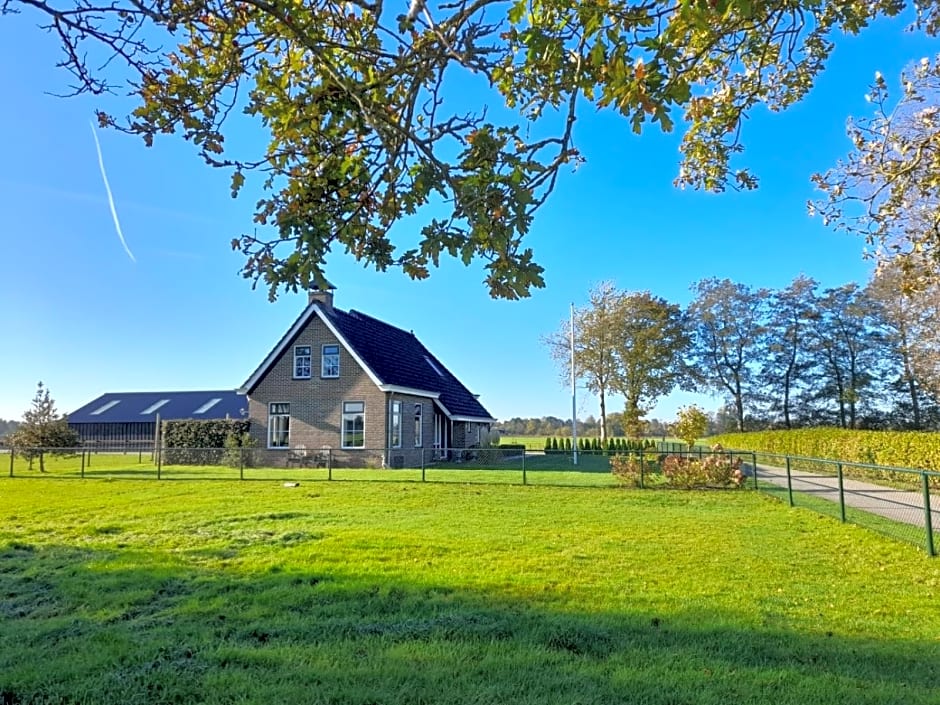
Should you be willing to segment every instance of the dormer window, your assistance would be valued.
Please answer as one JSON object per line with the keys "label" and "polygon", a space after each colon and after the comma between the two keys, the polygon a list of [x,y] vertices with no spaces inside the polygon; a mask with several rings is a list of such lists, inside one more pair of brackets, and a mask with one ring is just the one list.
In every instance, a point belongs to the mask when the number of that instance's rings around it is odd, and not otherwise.
{"label": "dormer window", "polygon": [[293,379],[309,379],[311,376],[311,346],[294,346],[294,356]]}
{"label": "dormer window", "polygon": [[331,344],[322,346],[321,373],[321,378],[338,378],[340,375],[340,364],[339,345]]}

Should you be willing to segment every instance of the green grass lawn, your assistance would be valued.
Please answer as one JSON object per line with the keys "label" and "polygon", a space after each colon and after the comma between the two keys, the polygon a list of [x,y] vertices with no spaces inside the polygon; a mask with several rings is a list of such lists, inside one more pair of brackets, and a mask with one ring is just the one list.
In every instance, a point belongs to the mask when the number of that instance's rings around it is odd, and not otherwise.
{"label": "green grass lawn", "polygon": [[938,703],[940,562],[909,546],[751,492],[647,492],[618,489],[409,482],[307,482],[290,489],[277,482],[213,482],[0,478],[0,704],[148,703],[375,703],[673,704],[686,703]]}

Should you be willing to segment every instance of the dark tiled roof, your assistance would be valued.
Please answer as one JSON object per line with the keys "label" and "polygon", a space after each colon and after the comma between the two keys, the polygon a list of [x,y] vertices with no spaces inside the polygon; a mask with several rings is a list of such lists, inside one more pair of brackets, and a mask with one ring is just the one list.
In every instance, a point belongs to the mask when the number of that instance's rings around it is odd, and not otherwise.
{"label": "dark tiled roof", "polygon": [[[108,423],[153,422],[158,414],[162,420],[199,419],[247,418],[247,398],[233,390],[216,391],[192,391],[107,393],[67,415],[70,423]],[[196,413],[199,409],[205,409],[200,413]]]}
{"label": "dark tiled roof", "polygon": [[345,312],[336,308],[328,309],[318,304],[311,304],[302,313],[266,358],[247,380],[241,391],[251,393],[270,367],[319,311],[381,385],[406,387],[438,394],[440,403],[451,415],[491,420],[491,415],[468,389],[435,357],[427,350],[413,334],[356,311]]}
{"label": "dark tiled roof", "polygon": [[384,384],[412,388],[439,393],[441,403],[451,415],[490,418],[490,414],[459,380],[436,358],[424,346],[413,334],[356,311],[345,312],[337,309],[323,311],[359,356]]}

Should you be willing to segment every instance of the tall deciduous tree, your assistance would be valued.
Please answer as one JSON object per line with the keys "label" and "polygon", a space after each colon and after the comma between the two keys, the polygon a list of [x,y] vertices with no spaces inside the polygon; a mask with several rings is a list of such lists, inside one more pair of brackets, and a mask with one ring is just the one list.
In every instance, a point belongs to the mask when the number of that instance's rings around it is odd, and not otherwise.
{"label": "tall deciduous tree", "polygon": [[808,352],[812,321],[815,317],[815,293],[817,282],[801,274],[786,289],[770,294],[765,337],[766,352],[762,364],[762,374],[771,413],[780,414],[784,428],[793,428],[794,406],[794,393],[811,363]]}
{"label": "tall deciduous tree", "polygon": [[[618,384],[620,373],[620,362],[617,356],[619,341],[618,327],[624,295],[610,281],[600,283],[590,291],[588,305],[574,311],[574,332],[575,378],[584,382],[588,389],[598,396],[600,411],[600,439],[605,442],[607,435],[607,396]],[[566,319],[559,330],[543,339],[551,356],[559,366],[563,379],[567,380],[571,373],[571,323]]]}
{"label": "tall deciduous tree", "polygon": [[31,466],[34,458],[38,457],[40,472],[45,472],[44,460],[47,453],[56,453],[68,449],[74,449],[81,443],[78,433],[69,427],[66,417],[58,414],[55,404],[48,389],[39,381],[36,393],[29,408],[23,413],[23,422],[12,435],[12,444],[15,452],[20,453],[28,457]]}
{"label": "tall deciduous tree", "polygon": [[659,398],[671,392],[677,385],[682,374],[681,357],[690,342],[681,309],[661,298],[652,296],[649,292],[627,293],[620,300],[615,323],[616,339],[616,357],[619,363],[619,373],[615,382],[615,389],[625,397],[623,424],[626,435],[636,438],[642,435],[642,419]]}
{"label": "tall deciduous tree", "polygon": [[907,280],[905,269],[900,263],[889,263],[877,270],[864,291],[874,307],[874,314],[880,327],[886,352],[893,363],[894,386],[901,389],[908,412],[906,426],[916,429],[925,428],[925,406],[940,394],[940,331],[937,326],[940,316],[940,281],[924,281],[912,286]]}
{"label": "tall deciduous tree", "polygon": [[[581,159],[573,138],[578,110],[611,109],[622,115],[637,133],[650,123],[671,131],[678,116],[684,131],[678,184],[711,190],[756,187],[756,176],[732,160],[741,152],[741,128],[753,107],[780,110],[803,98],[823,68],[838,36],[859,31],[876,18],[914,7],[926,32],[937,33],[938,4],[893,0],[800,0],[616,3],[605,0],[465,0],[438,3],[371,0],[108,0],[0,0],[0,13],[34,10],[63,46],[62,64],[74,77],[74,92],[102,93],[128,74],[138,106],[127,120],[101,112],[98,121],[139,135],[150,145],[160,134],[181,133],[209,165],[231,170],[233,196],[252,172],[260,173],[263,192],[254,217],[261,231],[232,241],[246,257],[243,275],[276,291],[323,283],[325,255],[335,247],[380,270],[397,265],[414,278],[426,277],[442,256],[486,260],[486,284],[494,296],[516,298],[543,284],[542,271],[524,240],[536,211],[552,191],[562,170]],[[267,137],[263,150],[243,152],[227,136],[238,127],[237,115],[247,115]],[[423,218],[418,244],[402,251],[390,240],[390,229],[403,215]],[[493,99],[470,107],[452,98],[470,83],[489,86]],[[487,114],[486,103],[506,105],[507,110]]]}
{"label": "tall deciduous tree", "polygon": [[814,321],[814,332],[812,349],[819,377],[816,386],[818,399],[835,405],[837,422],[843,428],[857,428],[860,408],[866,401],[865,394],[876,380],[878,338],[873,326],[873,308],[870,300],[858,284],[852,283],[843,286],[825,290],[818,300],[818,314]]}
{"label": "tall deciduous tree", "polygon": [[824,200],[809,205],[811,212],[819,212],[827,224],[862,235],[874,248],[870,254],[883,261],[896,260],[906,275],[904,283],[906,287],[922,286],[924,274],[934,281],[939,280],[940,248],[940,60],[924,58],[901,74],[901,97],[892,105],[887,82],[879,72],[867,96],[873,107],[874,115],[848,122],[848,135],[855,149],[827,173],[814,175],[813,180],[825,194]]}
{"label": "tall deciduous tree", "polygon": [[734,406],[738,431],[745,430],[745,408],[756,403],[760,393],[761,380],[758,374],[763,340],[765,334],[763,304],[767,293],[763,290],[753,290],[745,285],[725,279],[720,280],[712,278],[698,282],[692,288],[696,296],[687,309],[687,317],[693,333],[693,342],[687,360],[687,371],[699,387],[715,391],[726,396]]}

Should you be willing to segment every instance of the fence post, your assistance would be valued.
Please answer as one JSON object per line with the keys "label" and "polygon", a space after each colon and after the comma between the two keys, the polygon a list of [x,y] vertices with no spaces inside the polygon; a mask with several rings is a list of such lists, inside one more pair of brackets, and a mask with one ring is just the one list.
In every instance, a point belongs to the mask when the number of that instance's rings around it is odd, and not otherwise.
{"label": "fence post", "polygon": [[244,448],[239,446],[239,462],[240,480],[244,480]]}
{"label": "fence post", "polygon": [[523,449],[522,464],[522,475],[523,485],[527,485],[527,481],[526,462],[525,463],[526,455],[526,451],[527,450]]}
{"label": "fence post", "polygon": [[421,454],[421,481],[426,483],[426,466],[425,459],[424,450],[422,447]]}
{"label": "fence post", "polygon": [[162,449],[157,451],[157,479],[160,480],[162,472]]}
{"label": "fence post", "polygon": [[785,459],[786,461],[787,485],[789,506],[792,507],[794,506],[793,495],[792,483],[791,468],[791,461],[790,456],[787,455]]}
{"label": "fence post", "polygon": [[641,448],[640,453],[640,469],[639,486],[641,489],[645,489],[645,459],[643,450]]}
{"label": "fence post", "polygon": [[927,473],[921,472],[922,482],[923,500],[925,516],[926,546],[928,555],[932,557],[936,555],[933,538],[932,515],[930,503],[930,498],[929,485]]}
{"label": "fence post", "polygon": [[752,459],[752,463],[754,482],[754,489],[757,490],[758,488],[758,473],[756,456],[756,452],[752,451],[751,453]]}
{"label": "fence post", "polygon": [[841,462],[837,464],[839,497],[840,513],[841,522],[846,523],[846,511],[844,497],[843,467]]}
{"label": "fence post", "polygon": [[82,450],[81,457],[81,464],[80,475],[83,480],[85,476],[85,455],[84,450]]}
{"label": "fence post", "polygon": [[15,449],[11,447],[10,452],[9,476],[11,479],[14,475],[14,463]]}
{"label": "fence post", "polygon": [[328,480],[332,480],[332,448],[327,448],[328,454],[327,460],[328,462]]}

